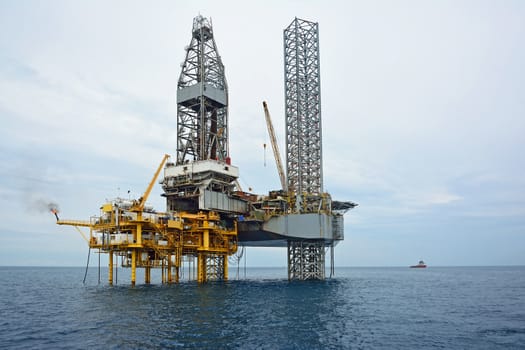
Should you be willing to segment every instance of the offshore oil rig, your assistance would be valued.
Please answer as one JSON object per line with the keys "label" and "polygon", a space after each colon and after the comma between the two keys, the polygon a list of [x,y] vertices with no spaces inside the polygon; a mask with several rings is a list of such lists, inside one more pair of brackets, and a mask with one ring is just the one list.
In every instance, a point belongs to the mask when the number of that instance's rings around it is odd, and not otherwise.
{"label": "offshore oil rig", "polygon": [[[211,21],[199,15],[193,21],[191,41],[186,48],[186,56],[177,85],[177,144],[176,157],[164,156],[143,195],[135,200],[118,198],[102,205],[98,216],[91,217],[89,221],[60,220],[56,211],[57,224],[74,226],[85,238],[90,248],[109,254],[108,283],[113,284],[113,269],[118,265],[131,268],[131,284],[136,284],[136,268],[144,268],[144,283],[151,283],[151,268],[161,268],[162,283],[179,282],[184,264],[194,264],[194,279],[200,283],[228,279],[228,258],[236,253],[239,247],[288,247],[288,280],[324,279],[326,272],[326,251],[330,251],[330,276],[334,269],[334,246],[344,238],[343,215],[358,204],[332,200],[328,193],[323,192],[319,41],[318,23],[295,18],[284,31],[286,150],[286,175],[283,167],[268,107],[262,103],[282,188],[263,196],[242,191],[238,183],[239,169],[231,164],[229,153],[228,109],[228,89],[223,65],[216,46]],[[166,200],[166,210],[160,213],[145,204],[163,169],[164,173],[160,180]],[[85,235],[79,227],[89,227],[89,236]]]}

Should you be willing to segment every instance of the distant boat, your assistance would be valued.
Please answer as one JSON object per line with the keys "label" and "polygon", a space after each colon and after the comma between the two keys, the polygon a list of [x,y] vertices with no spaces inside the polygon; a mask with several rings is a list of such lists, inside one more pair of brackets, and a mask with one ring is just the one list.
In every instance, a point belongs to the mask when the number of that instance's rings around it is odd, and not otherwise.
{"label": "distant boat", "polygon": [[417,265],[413,265],[409,267],[411,268],[425,268],[428,266],[424,263],[423,259],[422,261],[421,259]]}

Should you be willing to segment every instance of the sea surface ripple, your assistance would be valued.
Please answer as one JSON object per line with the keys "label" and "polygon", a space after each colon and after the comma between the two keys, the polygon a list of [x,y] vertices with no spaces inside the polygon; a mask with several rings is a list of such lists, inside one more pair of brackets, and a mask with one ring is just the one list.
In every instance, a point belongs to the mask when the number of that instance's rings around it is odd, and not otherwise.
{"label": "sea surface ripple", "polygon": [[151,285],[140,284],[134,287],[129,284],[129,270],[119,269],[118,284],[108,287],[104,268],[99,286],[96,269],[90,268],[86,285],[82,283],[84,268],[0,267],[0,349],[83,349],[87,348],[128,349],[176,348],[193,349],[498,349],[525,349],[525,267],[432,267],[422,270],[403,268],[338,268],[336,277],[325,281],[287,282],[285,269],[249,268],[237,281],[234,271],[230,271],[231,281],[201,285],[187,281],[171,285],[161,285],[159,274],[153,274]]}

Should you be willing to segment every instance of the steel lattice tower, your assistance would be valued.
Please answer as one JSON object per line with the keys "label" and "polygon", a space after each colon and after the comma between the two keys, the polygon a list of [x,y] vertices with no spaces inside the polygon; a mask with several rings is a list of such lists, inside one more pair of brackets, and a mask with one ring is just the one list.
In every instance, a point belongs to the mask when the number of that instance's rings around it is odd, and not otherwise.
{"label": "steel lattice tower", "polygon": [[284,31],[285,114],[286,122],[286,153],[288,188],[295,193],[321,194],[323,189],[322,168],[322,144],[320,80],[319,39],[318,23],[296,18]]}
{"label": "steel lattice tower", "polygon": [[[284,31],[285,114],[286,128],[286,154],[288,187],[297,213],[314,213],[319,211],[323,205],[322,194],[323,189],[322,172],[322,139],[321,116],[319,39],[318,23],[296,18]],[[328,243],[323,240],[296,240],[290,239],[288,243],[288,276],[290,280],[325,279],[325,247]]]}
{"label": "steel lattice tower", "polygon": [[177,164],[182,164],[187,161],[214,159],[224,162],[228,156],[228,98],[227,85],[224,70],[224,66],[219,55],[214,39],[211,21],[199,15],[193,20],[192,37],[191,42],[186,48],[186,56],[178,82],[177,99]]}

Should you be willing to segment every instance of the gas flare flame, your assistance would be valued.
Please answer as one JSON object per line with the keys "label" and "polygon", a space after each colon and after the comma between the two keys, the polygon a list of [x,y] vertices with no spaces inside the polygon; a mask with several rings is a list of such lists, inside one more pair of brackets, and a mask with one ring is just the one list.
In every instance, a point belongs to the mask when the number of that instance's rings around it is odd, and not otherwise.
{"label": "gas flare flame", "polygon": [[50,210],[52,214],[53,213],[55,216],[57,221],[59,221],[58,213],[58,209],[54,207],[53,206]]}

